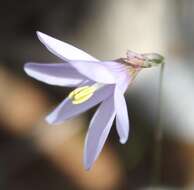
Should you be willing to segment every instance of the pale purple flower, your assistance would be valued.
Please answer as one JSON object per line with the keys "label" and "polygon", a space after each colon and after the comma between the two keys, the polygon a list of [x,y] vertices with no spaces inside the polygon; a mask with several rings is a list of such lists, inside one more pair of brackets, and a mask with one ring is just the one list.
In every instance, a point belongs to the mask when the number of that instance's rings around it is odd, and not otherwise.
{"label": "pale purple flower", "polygon": [[63,63],[58,64],[56,63],[49,64],[31,63],[27,63],[24,68],[25,72],[32,77],[38,80],[52,85],[72,87],[76,87],[76,89],[65,99],[62,102],[55,110],[46,117],[46,121],[51,124],[58,124],[66,120],[87,110],[100,103],[98,109],[91,120],[85,141],[84,154],[84,163],[85,169],[90,169],[92,165],[99,155],[107,138],[114,120],[116,116],[116,127],[121,143],[126,143],[129,133],[129,124],[127,108],[124,96],[124,92],[126,91],[129,84],[146,61],[149,62],[144,55],[128,52],[127,58],[123,58],[113,61],[100,61],[83,51],[79,49],[40,32],[37,32],[39,40],[45,45],[48,50],[63,60]]}

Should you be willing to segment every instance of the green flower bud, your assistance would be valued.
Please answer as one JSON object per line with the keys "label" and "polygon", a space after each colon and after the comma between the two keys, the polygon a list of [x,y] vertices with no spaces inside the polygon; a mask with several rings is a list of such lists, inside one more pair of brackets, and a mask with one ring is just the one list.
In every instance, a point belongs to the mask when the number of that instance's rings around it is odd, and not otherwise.
{"label": "green flower bud", "polygon": [[164,62],[164,57],[162,55],[155,53],[146,53],[148,54],[143,54],[143,55],[145,59],[143,66],[144,67],[149,67],[156,66],[160,64],[163,64]]}

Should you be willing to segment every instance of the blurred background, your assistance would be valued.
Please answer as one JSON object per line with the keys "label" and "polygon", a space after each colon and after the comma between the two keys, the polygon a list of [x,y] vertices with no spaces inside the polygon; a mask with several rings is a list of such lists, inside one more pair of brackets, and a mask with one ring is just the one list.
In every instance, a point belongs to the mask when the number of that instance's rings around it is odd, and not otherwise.
{"label": "blurred background", "polygon": [[[65,190],[115,190],[157,189],[194,189],[194,80],[193,76],[194,66],[194,0],[188,0],[119,0],[96,1],[92,0],[60,0],[56,1],[48,0],[21,1],[1,0],[0,13],[0,118],[0,190]],[[127,91],[126,96],[131,125],[131,131],[129,140],[126,145],[119,144],[114,125],[101,155],[90,172],[86,172],[83,167],[83,144],[89,121],[94,112],[95,108],[86,113],[68,121],[57,127],[48,126],[44,121],[44,117],[69,93],[70,89],[51,86],[39,82],[28,77],[23,70],[24,63],[28,61],[41,62],[59,62],[60,60],[47,51],[38,40],[34,31],[38,30],[79,47],[101,60],[110,60],[125,56],[128,49],[141,53],[150,52],[157,52],[165,56],[166,62],[164,73],[161,113],[161,123],[164,133],[161,143],[160,170],[159,180],[155,183],[154,160],[154,155],[157,150],[155,139],[155,132],[158,124],[159,81],[160,67],[143,70]]]}

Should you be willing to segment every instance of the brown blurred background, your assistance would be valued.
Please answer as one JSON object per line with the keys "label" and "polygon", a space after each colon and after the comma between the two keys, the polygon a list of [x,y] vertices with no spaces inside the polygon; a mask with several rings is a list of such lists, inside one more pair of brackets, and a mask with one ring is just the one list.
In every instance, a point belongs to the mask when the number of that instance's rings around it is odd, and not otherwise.
{"label": "brown blurred background", "polygon": [[114,126],[103,151],[91,171],[85,172],[82,162],[84,140],[89,121],[95,109],[91,110],[85,114],[70,120],[57,127],[48,126],[44,121],[44,117],[69,93],[71,89],[51,86],[36,81],[26,76],[23,70],[24,63],[28,61],[41,62],[55,62],[60,60],[48,52],[37,39],[35,32],[38,30],[79,47],[94,56],[102,60],[108,60],[123,57],[128,49],[139,52],[157,52],[163,54],[166,58],[163,86],[162,117],[162,125],[164,132],[164,137],[162,141],[161,168],[161,176],[157,186],[163,189],[194,189],[194,80],[193,76],[194,66],[194,0],[188,0],[119,0],[96,1],[92,0],[61,0],[55,1],[47,0],[21,1],[1,0],[0,13],[0,123],[0,190],[60,190],[64,189],[85,190],[91,189],[104,190],[132,189],[132,190],[148,188],[153,189],[153,178],[154,132],[157,126],[159,79],[160,68],[148,69],[139,74],[138,78],[129,89],[126,95],[131,125],[130,138],[126,145],[120,145]]}

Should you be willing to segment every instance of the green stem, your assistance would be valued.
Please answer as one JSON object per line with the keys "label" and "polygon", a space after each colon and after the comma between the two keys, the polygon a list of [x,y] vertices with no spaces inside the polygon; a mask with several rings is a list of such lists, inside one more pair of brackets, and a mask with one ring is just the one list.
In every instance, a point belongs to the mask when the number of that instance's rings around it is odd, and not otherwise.
{"label": "green stem", "polygon": [[161,176],[161,167],[162,145],[163,131],[162,127],[161,118],[162,111],[162,107],[163,101],[162,103],[163,97],[163,93],[162,95],[163,89],[163,85],[162,87],[163,82],[164,68],[164,64],[162,64],[161,67],[160,72],[159,87],[159,91],[158,104],[157,123],[154,135],[155,146],[154,147],[153,164],[153,179],[152,184],[154,185],[158,185],[160,184]]}

